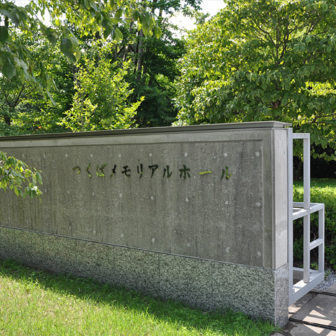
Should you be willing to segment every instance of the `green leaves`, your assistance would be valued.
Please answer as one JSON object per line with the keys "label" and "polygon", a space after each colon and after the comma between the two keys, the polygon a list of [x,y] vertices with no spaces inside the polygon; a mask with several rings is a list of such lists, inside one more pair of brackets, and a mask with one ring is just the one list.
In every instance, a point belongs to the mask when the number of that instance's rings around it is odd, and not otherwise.
{"label": "green leaves", "polygon": [[44,25],[40,25],[40,27],[42,31],[45,36],[49,41],[51,43],[54,45],[55,45],[58,39],[58,38],[56,30],[53,29],[49,27],[45,27]]}
{"label": "green leaves", "polygon": [[0,42],[5,43],[8,39],[9,34],[8,33],[8,27],[4,26],[0,26]]}
{"label": "green leaves", "polygon": [[40,196],[42,193],[37,185],[42,184],[42,178],[40,172],[35,169],[28,168],[28,165],[12,156],[9,156],[5,153],[0,151],[0,189],[7,190],[11,190],[18,196],[23,197],[27,196],[32,197]]}
{"label": "green leaves", "polygon": [[16,7],[14,6],[7,6],[8,9],[0,9],[0,14],[1,14],[6,17],[10,19],[12,19],[11,20],[15,26],[19,26],[20,22],[20,15],[19,15]]}
{"label": "green leaves", "polygon": [[154,34],[155,38],[159,39],[162,35],[162,31],[160,27],[159,26],[155,26],[154,29]]}
{"label": "green leaves", "polygon": [[336,148],[335,122],[336,118],[336,33],[336,11],[335,2],[327,0],[275,1],[230,0],[225,8],[215,17],[190,34],[187,44],[187,53],[181,62],[182,75],[176,84],[178,95],[176,102],[180,110],[178,124],[182,124],[263,120],[278,120],[292,123],[295,129],[311,133],[311,139],[315,146],[325,146],[324,142],[328,143],[330,150],[326,152],[329,159],[333,159]]}
{"label": "green leaves", "polygon": [[[73,1],[48,1],[46,0],[32,1],[25,7],[16,6],[11,0],[5,0],[0,3],[0,16],[4,19],[5,25],[0,26],[0,50],[2,44],[6,43],[6,51],[10,53],[12,57],[22,60],[27,64],[29,69],[33,68],[34,62],[30,48],[18,46],[12,38],[18,31],[21,36],[32,36],[32,32],[39,29],[43,37],[53,44],[59,43],[61,51],[73,62],[76,62],[81,55],[77,40],[69,27],[72,26],[80,36],[94,36],[103,33],[105,38],[111,38],[119,43],[123,38],[123,34],[119,26],[126,22],[133,22],[140,25],[146,35],[151,35],[153,29],[158,37],[161,29],[155,28],[156,24],[151,13],[147,12],[145,7],[140,3],[134,0],[103,1],[99,2],[92,0],[80,0],[74,5]],[[13,78],[17,72],[15,69],[15,62],[11,59],[3,59],[2,73],[9,78]],[[56,29],[52,27],[47,27],[43,20],[40,19],[47,11],[50,16],[50,21]],[[28,80],[37,81],[31,76],[27,76],[27,70],[24,77]],[[13,29],[14,25],[18,30]]]}
{"label": "green leaves", "polygon": [[[142,30],[143,31],[145,36],[152,36],[153,34],[153,29],[155,29],[156,25],[154,18],[148,12],[144,12],[142,13],[138,13],[138,19],[139,17],[138,26],[138,30]],[[158,34],[160,30],[160,29],[158,26],[156,29],[157,32],[156,33]]]}
{"label": "green leaves", "polygon": [[61,124],[62,125],[74,132],[104,129],[129,128],[134,123],[133,119],[140,104],[143,99],[142,98],[133,104],[129,102],[129,97],[132,93],[130,86],[126,79],[130,65],[129,62],[118,62],[112,63],[108,57],[111,53],[112,44],[104,45],[100,43],[93,46],[97,52],[89,58],[83,57],[83,63],[78,65],[78,69],[77,78],[73,100],[72,108],[65,112]]}
{"label": "green leaves", "polygon": [[114,31],[114,37],[117,41],[121,41],[123,39],[123,35],[119,28],[117,26]]}
{"label": "green leaves", "polygon": [[1,55],[2,61],[2,68],[1,70],[4,75],[10,79],[16,75],[16,68],[14,64],[13,60],[8,53],[5,53]]}
{"label": "green leaves", "polygon": [[76,59],[73,54],[73,46],[71,40],[69,38],[63,37],[61,40],[60,48],[64,55],[65,55],[74,61],[76,60]]}
{"label": "green leaves", "polygon": [[60,48],[64,55],[68,57],[71,61],[75,62],[80,56],[80,51],[78,47],[78,41],[73,36],[65,37],[63,36],[61,39]]}
{"label": "green leaves", "polygon": [[133,119],[140,104],[143,99],[142,98],[133,104],[129,102],[129,97],[132,93],[130,86],[126,79],[129,74],[130,62],[118,62],[112,63],[108,57],[111,53],[112,44],[103,45],[102,42],[93,46],[97,53],[89,58],[83,58],[82,64],[78,64],[79,72],[78,70],[72,108],[65,112],[65,116],[60,124],[74,132],[83,131],[89,131],[101,129],[129,128],[134,123]]}

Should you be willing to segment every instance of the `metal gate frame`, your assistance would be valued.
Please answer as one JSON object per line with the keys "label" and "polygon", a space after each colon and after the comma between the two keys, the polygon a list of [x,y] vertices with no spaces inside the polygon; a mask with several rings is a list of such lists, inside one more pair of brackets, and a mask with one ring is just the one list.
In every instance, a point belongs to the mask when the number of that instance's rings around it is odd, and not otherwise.
{"label": "metal gate frame", "polygon": [[[289,305],[294,303],[324,280],[324,204],[320,203],[310,203],[310,133],[293,133],[293,129],[289,127],[288,132],[288,254],[289,276]],[[303,139],[303,175],[304,195],[303,202],[293,202],[293,141],[297,139]],[[304,236],[303,249],[304,253],[303,268],[297,268],[293,267],[293,221],[303,217],[303,232]],[[318,211],[318,239],[310,242],[310,215]],[[318,247],[318,270],[312,270],[310,267],[310,251]],[[300,278],[298,282],[294,283],[294,278]]]}

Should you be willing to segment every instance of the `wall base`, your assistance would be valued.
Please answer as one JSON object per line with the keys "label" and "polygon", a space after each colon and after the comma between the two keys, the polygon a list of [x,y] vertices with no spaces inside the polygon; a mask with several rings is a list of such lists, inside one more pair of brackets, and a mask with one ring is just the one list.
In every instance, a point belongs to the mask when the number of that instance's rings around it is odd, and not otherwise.
{"label": "wall base", "polygon": [[0,227],[0,257],[6,259],[14,259],[27,265],[60,273],[66,273],[91,278],[102,282],[135,290],[158,297],[177,300],[190,306],[204,310],[224,310],[228,308],[243,312],[252,317],[266,319],[281,327],[288,322],[288,270],[287,265],[275,270],[236,264],[226,263],[191,257],[179,256],[92,242],[22,230]]}

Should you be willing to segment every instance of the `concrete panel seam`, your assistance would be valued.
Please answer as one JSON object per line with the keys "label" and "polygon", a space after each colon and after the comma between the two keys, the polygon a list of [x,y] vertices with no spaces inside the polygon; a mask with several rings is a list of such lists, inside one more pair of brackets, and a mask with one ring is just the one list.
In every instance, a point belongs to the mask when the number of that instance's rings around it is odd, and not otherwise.
{"label": "concrete panel seam", "polygon": [[11,227],[0,225],[0,229],[14,230],[26,232],[31,233],[38,235],[42,235],[52,237],[62,238],[77,241],[91,243],[99,245],[114,247],[124,248],[125,249],[134,250],[152,253],[156,253],[162,255],[173,256],[202,261],[213,262],[226,265],[230,265],[241,266],[252,269],[274,270],[274,269],[258,266],[256,266],[231,262],[219,261],[219,260],[203,258],[178,254],[149,250],[140,248],[114,244],[85,239],[62,235],[36,231],[24,228],[19,228]]}

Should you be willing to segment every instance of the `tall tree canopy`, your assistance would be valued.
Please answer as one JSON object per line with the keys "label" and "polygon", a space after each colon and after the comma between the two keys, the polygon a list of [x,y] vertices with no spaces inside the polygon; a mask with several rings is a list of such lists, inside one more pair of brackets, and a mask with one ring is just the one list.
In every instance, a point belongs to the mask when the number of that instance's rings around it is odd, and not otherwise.
{"label": "tall tree canopy", "polygon": [[[41,0],[31,1],[25,6],[19,6],[8,0],[0,0],[0,73],[9,78],[19,75],[30,81],[36,81],[33,72],[35,65],[30,48],[17,37],[17,31],[29,37],[37,30],[53,44],[58,44],[64,54],[74,61],[80,57],[80,50],[78,40],[71,30],[71,25],[76,27],[81,36],[85,36],[97,34],[113,40],[122,40],[122,33],[119,27],[121,22],[131,22],[146,35],[160,35],[160,29],[155,23],[154,17],[151,12],[146,12],[142,4],[135,0],[106,0],[102,1],[86,0]],[[50,19],[48,27],[40,18],[47,13]]]}
{"label": "tall tree canopy", "polygon": [[180,73],[177,65],[177,61],[185,52],[184,44],[183,40],[175,35],[174,31],[177,27],[170,23],[170,18],[178,11],[183,11],[186,15],[191,16],[194,10],[198,10],[201,0],[142,0],[141,4],[145,11],[153,14],[157,19],[157,23],[162,33],[160,37],[154,36],[144,36],[142,30],[138,31],[132,22],[124,24],[122,28],[124,35],[119,54],[124,59],[131,59],[134,66],[133,74],[129,78],[132,88],[134,88],[133,99],[136,100],[143,96],[145,97],[143,102],[137,111],[136,118],[139,126],[158,126],[169,125],[176,120],[177,110],[173,103],[173,99],[176,93],[173,83],[176,78]]}
{"label": "tall tree canopy", "polygon": [[[160,29],[155,23],[153,13],[147,12],[142,4],[135,0],[113,0],[105,1],[83,0],[39,0],[31,1],[25,6],[19,6],[9,0],[0,0],[0,73],[2,96],[0,100],[3,117],[7,126],[11,126],[13,116],[17,113],[16,108],[23,97],[27,99],[25,95],[28,86],[36,93],[36,87],[41,93],[46,92],[51,100],[50,90],[55,86],[49,75],[48,66],[45,62],[36,60],[36,54],[29,41],[34,41],[38,32],[38,41],[48,40],[52,45],[56,45],[72,62],[80,59],[81,51],[78,38],[73,32],[74,26],[80,37],[91,36],[102,37],[110,41],[118,41],[124,38],[119,26],[124,22],[132,22],[138,31],[142,32],[144,36],[161,35]],[[39,172],[30,168],[23,162],[0,151],[0,189],[12,189],[18,196],[27,194],[33,196],[40,194],[38,186],[41,181]],[[47,12],[50,18],[48,26],[41,18]]]}
{"label": "tall tree canopy", "polygon": [[336,134],[336,0],[299,0],[295,1],[283,0],[229,0],[226,7],[211,20],[200,26],[190,34],[187,43],[187,52],[181,63],[182,76],[177,80],[177,90],[179,94],[176,101],[179,109],[178,124],[185,124],[266,120],[277,120],[291,122],[295,128],[303,132],[310,132],[315,149],[315,155],[329,159],[335,159]]}
{"label": "tall tree canopy", "polygon": [[[144,101],[139,105],[131,123],[123,123],[119,125],[155,126],[170,125],[176,118],[177,110],[173,103],[176,92],[173,82],[180,73],[176,62],[185,52],[183,40],[175,36],[173,32],[174,26],[169,23],[169,18],[177,11],[185,11],[190,17],[193,10],[199,9],[200,0],[162,0],[76,1],[31,1],[26,7],[19,7],[9,1],[0,1],[0,29],[4,34],[0,44],[0,48],[9,51],[0,55],[0,71],[4,74],[0,81],[0,86],[4,94],[0,98],[0,115],[5,122],[0,123],[0,132],[4,134],[47,132],[81,129],[73,124],[60,121],[71,105],[78,105],[76,112],[71,114],[72,122],[83,112],[86,116],[85,129],[96,129],[99,105],[104,104],[99,91],[93,104],[78,104],[79,96],[73,97],[75,84],[84,72],[79,70],[83,68],[84,60],[92,56],[91,48],[96,44],[112,46],[106,57],[113,63],[120,66],[126,61],[131,61],[124,79],[130,84],[130,96],[127,100],[128,104],[136,103],[144,97]],[[45,12],[50,19],[42,21],[38,18]],[[88,92],[83,92],[90,87],[82,87],[76,86],[81,89],[83,98]],[[114,128],[111,123],[103,123],[105,128]],[[98,104],[98,109],[92,114],[93,106]],[[90,125],[90,116],[96,120]],[[104,67],[100,66],[95,73],[100,69],[104,72]],[[112,81],[117,77],[111,76],[110,85]],[[62,57],[61,52],[69,58]],[[62,95],[57,94],[62,90]],[[92,95],[94,90],[90,88]]]}

